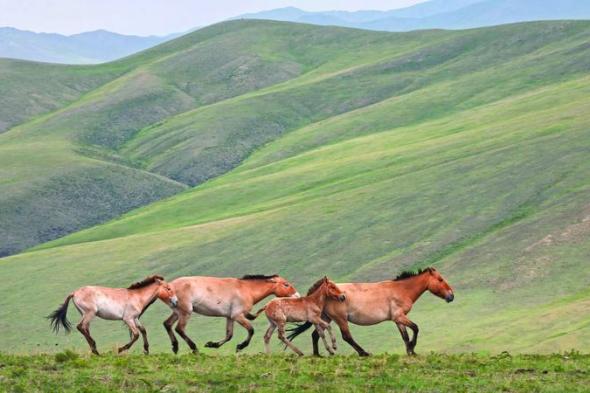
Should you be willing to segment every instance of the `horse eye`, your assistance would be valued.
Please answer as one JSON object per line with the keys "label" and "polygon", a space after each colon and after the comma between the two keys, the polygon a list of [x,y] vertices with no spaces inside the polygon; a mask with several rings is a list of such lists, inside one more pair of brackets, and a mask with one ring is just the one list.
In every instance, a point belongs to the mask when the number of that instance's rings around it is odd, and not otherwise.
{"label": "horse eye", "polygon": [[288,283],[284,283],[284,284],[285,287],[289,287],[289,284]]}
{"label": "horse eye", "polygon": [[439,277],[439,281],[442,282],[443,282],[442,276],[440,279]]}

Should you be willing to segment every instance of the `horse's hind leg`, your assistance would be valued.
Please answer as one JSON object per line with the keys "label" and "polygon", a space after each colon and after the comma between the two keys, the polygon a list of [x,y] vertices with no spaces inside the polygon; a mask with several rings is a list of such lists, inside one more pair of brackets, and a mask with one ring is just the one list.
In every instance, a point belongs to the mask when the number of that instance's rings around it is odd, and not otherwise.
{"label": "horse's hind leg", "polygon": [[139,339],[139,334],[140,336],[139,330],[135,322],[135,321],[134,317],[133,319],[127,319],[123,321],[128,325],[128,326],[131,332],[131,341],[122,347],[118,348],[118,353],[120,353],[127,350]]}
{"label": "horse's hind leg", "polygon": [[85,338],[88,343],[93,354],[100,355],[97,349],[95,340],[91,337],[89,328],[90,322],[96,315],[94,311],[83,312],[83,318],[77,326],[77,328],[80,332]]}
{"label": "horse's hind leg", "polygon": [[149,353],[149,343],[147,337],[147,332],[145,328],[137,318],[136,321],[136,325],[141,333],[143,341],[144,351],[144,352],[147,356]]}
{"label": "horse's hind leg", "polygon": [[184,340],[191,349],[194,354],[199,353],[196,344],[186,335],[185,330],[186,326],[191,315],[191,312],[181,312],[179,315],[179,320],[176,326],[175,330]]}
{"label": "horse's hind leg", "polygon": [[345,341],[355,349],[360,356],[369,356],[370,354],[363,349],[353,338],[349,327],[348,322],[345,318],[337,317],[333,318],[333,319],[339,327],[340,329],[343,340]]}
{"label": "horse's hind leg", "polygon": [[213,342],[211,341],[206,343],[204,347],[213,348],[218,348],[220,347],[227,342],[230,341],[233,336],[233,332],[234,322],[231,318],[226,318],[226,338],[218,342]]}
{"label": "horse's hind leg", "polygon": [[174,323],[178,320],[178,316],[176,312],[173,312],[169,318],[165,320],[163,324],[168,334],[171,341],[173,353],[174,351],[175,355],[178,351],[178,342],[175,335],[173,331],[173,327]]}
{"label": "horse's hind leg", "polygon": [[277,323],[278,331],[278,336],[281,341],[287,346],[294,351],[297,355],[302,356],[304,355],[294,344],[285,337],[285,326],[284,322],[279,322]]}
{"label": "horse's hind leg", "polygon": [[243,314],[236,317],[235,320],[237,322],[246,329],[247,329],[248,333],[247,339],[237,345],[236,350],[238,352],[247,347],[249,344],[254,334],[254,330],[251,323],[247,320],[245,316]]}
{"label": "horse's hind leg", "polygon": [[276,327],[276,326],[272,321],[270,321],[269,320],[270,324],[264,336],[265,351],[267,355],[271,353],[270,344],[270,340],[274,331]]}

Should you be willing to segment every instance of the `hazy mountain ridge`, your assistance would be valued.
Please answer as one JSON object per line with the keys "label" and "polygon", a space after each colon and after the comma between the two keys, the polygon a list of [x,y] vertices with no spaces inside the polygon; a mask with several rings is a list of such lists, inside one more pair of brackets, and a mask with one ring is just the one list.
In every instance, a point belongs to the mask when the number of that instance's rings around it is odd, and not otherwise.
{"label": "hazy mountain ridge", "polygon": [[44,62],[70,64],[90,64],[106,62],[130,55],[164,42],[177,36],[177,34],[163,37],[153,36],[145,37],[119,34],[103,30],[81,33],[68,36],[54,33],[38,33],[7,27],[0,27],[0,57]]}
{"label": "hazy mountain ridge", "polygon": [[284,8],[243,15],[237,18],[252,19],[263,19],[348,27],[386,31],[407,31],[425,29],[459,29],[481,27],[520,22],[540,20],[577,20],[590,19],[590,2],[582,0],[567,0],[561,1],[545,0],[433,0],[402,9],[389,11],[361,11],[351,12],[339,11],[309,12],[294,8]]}

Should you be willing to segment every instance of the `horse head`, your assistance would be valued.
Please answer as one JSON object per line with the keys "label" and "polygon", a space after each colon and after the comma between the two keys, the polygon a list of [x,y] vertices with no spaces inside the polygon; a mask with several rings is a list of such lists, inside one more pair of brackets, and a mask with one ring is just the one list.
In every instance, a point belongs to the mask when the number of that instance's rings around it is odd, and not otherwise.
{"label": "horse head", "polygon": [[436,269],[432,268],[428,268],[426,272],[428,275],[428,280],[427,287],[430,292],[435,295],[443,299],[448,303],[452,302],[454,299],[454,293],[452,287],[448,283]]}
{"label": "horse head", "polygon": [[323,280],[324,281],[322,285],[324,287],[325,293],[328,298],[331,298],[337,300],[341,302],[345,301],[346,297],[343,291],[332,281],[326,276],[325,276]]}
{"label": "horse head", "polygon": [[178,303],[178,299],[174,287],[168,283],[161,276],[155,277],[155,281],[158,285],[158,295],[157,293],[158,298],[164,302],[164,303],[169,304],[173,307],[176,307]]}
{"label": "horse head", "polygon": [[273,294],[278,297],[300,297],[299,293],[293,285],[283,277],[276,275],[269,279],[270,282],[273,283]]}

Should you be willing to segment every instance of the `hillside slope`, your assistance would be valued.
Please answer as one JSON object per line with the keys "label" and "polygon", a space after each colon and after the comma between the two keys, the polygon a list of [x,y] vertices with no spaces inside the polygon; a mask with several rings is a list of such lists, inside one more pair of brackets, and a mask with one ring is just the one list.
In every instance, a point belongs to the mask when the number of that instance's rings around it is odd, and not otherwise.
{"label": "hillside slope", "polygon": [[[228,275],[278,272],[294,281],[302,291],[323,273],[339,281],[388,279],[402,269],[430,265],[438,267],[456,289],[457,301],[449,306],[426,294],[411,316],[422,327],[420,350],[546,352],[587,348],[590,343],[587,261],[590,256],[590,126],[590,53],[588,46],[590,22],[532,23],[469,31],[390,34],[265,22],[234,22],[216,26],[207,38],[217,49],[232,28],[241,40],[245,28],[269,34],[250,43],[277,62],[279,79],[230,97],[223,95],[228,82],[209,80],[207,91],[223,96],[198,106],[194,101],[205,100],[202,90],[182,90],[193,99],[183,113],[173,114],[140,130],[107,134],[90,126],[103,118],[93,100],[116,96],[107,90],[86,96],[80,104],[49,117],[43,128],[31,123],[5,133],[4,143],[20,152],[26,139],[34,150],[36,141],[71,138],[116,153],[125,162],[135,162],[138,173],[193,185],[210,180],[181,194],[130,212],[111,222],[44,244],[29,252],[0,260],[0,273],[4,279],[35,290],[26,293],[4,286],[0,291],[0,347],[8,351],[48,350],[62,346],[84,347],[79,336],[53,338],[44,323],[31,325],[30,320],[48,314],[72,289],[87,283],[125,285],[148,273],[159,272],[169,278],[195,274]],[[401,350],[399,338],[385,346],[383,337],[392,337],[392,324],[353,330],[370,351]],[[144,316],[156,350],[168,350],[167,338],[160,326],[168,311],[159,303]],[[223,334],[223,321],[195,317],[189,330],[199,344]],[[126,332],[98,323],[95,331],[100,343],[126,340]],[[167,67],[177,67],[170,46],[164,60],[140,69],[143,74],[162,76]],[[73,111],[93,115],[78,118],[79,131],[62,132]],[[139,76],[132,72],[104,89],[114,90]],[[285,75],[286,59],[297,59],[298,73]],[[253,350],[262,347],[258,333]],[[259,334],[266,322],[256,322]],[[179,77],[178,67],[168,75]],[[235,48],[247,48],[240,40]]]}

